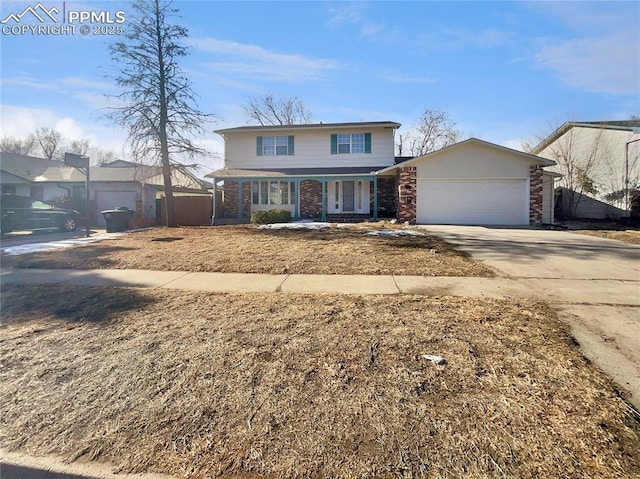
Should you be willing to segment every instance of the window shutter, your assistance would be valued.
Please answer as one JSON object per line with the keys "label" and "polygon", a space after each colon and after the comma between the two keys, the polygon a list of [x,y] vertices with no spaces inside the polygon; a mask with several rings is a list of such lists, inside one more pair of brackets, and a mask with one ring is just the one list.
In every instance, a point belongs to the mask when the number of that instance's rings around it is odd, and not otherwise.
{"label": "window shutter", "polygon": [[337,134],[331,134],[331,154],[337,154],[337,149],[338,151],[337,144]]}
{"label": "window shutter", "polygon": [[258,136],[257,139],[257,156],[262,156],[263,152],[262,137],[263,136]]}
{"label": "window shutter", "polygon": [[371,133],[365,133],[365,153],[371,153]]}
{"label": "window shutter", "polygon": [[294,154],[294,137],[295,136],[292,135],[288,136],[288,154],[289,156],[293,156]]}

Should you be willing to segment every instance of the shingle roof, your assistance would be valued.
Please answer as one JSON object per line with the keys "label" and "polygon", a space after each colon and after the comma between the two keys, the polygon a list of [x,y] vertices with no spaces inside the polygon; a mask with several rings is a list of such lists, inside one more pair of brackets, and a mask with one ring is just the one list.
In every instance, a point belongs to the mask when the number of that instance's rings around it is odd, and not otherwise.
{"label": "shingle roof", "polygon": [[361,122],[339,123],[298,124],[296,125],[268,125],[264,126],[260,125],[255,126],[245,126],[216,130],[214,132],[221,134],[231,132],[254,131],[284,130],[307,129],[349,129],[360,128],[377,127],[390,128],[397,129],[402,125],[396,122],[384,121],[379,121],[377,122]]}
{"label": "shingle roof", "polygon": [[[30,182],[47,182],[70,183],[85,182],[85,177],[83,173],[74,168],[65,166],[64,162],[8,153],[0,153],[0,170]],[[138,164],[121,160],[117,160],[108,166],[90,167],[90,178],[92,182],[139,182],[154,177],[161,177],[163,167],[159,166]],[[186,175],[192,178],[194,183],[200,184],[204,189],[213,187],[209,182],[196,178],[193,174],[177,165],[176,168],[181,170]]]}
{"label": "shingle roof", "polygon": [[272,177],[315,177],[345,175],[367,175],[372,174],[381,167],[373,167],[312,168],[257,169],[220,169],[204,176],[218,179],[229,178],[249,178]]}
{"label": "shingle roof", "polygon": [[20,178],[30,181],[39,176],[49,167],[60,167],[65,165],[62,161],[50,160],[34,157],[9,153],[0,152],[0,170],[4,171]]}
{"label": "shingle roof", "polygon": [[430,158],[448,150],[455,149],[463,145],[470,144],[477,144],[511,153],[535,162],[543,166],[552,166],[556,164],[555,161],[536,156],[532,154],[513,149],[500,145],[476,138],[468,138],[468,139],[429,153],[425,155],[411,159],[405,161],[379,170],[378,173],[387,173],[401,167],[407,166],[423,159]]}
{"label": "shingle roof", "polygon": [[[138,182],[142,180],[161,173],[160,167],[146,166],[134,167],[136,168],[126,167],[111,168],[109,167],[92,167],[90,170],[90,177],[91,181],[128,182]],[[48,168],[31,181],[40,182],[50,181],[55,182],[81,182],[85,181],[85,177],[83,173],[74,168],[64,166],[62,167],[57,166]]]}
{"label": "shingle roof", "polygon": [[598,121],[576,122],[566,122],[544,139],[536,146],[531,151],[536,154],[543,150],[566,132],[573,127],[596,128],[612,130],[627,131],[633,131],[640,128],[640,120],[632,119],[634,120],[614,120]]}

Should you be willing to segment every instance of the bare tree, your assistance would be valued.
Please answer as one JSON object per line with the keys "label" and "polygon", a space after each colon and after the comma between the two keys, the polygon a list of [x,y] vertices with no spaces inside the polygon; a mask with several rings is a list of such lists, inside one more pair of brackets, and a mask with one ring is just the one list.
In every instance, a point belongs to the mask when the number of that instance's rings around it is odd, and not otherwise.
{"label": "bare tree", "polygon": [[33,135],[29,135],[26,139],[22,140],[7,136],[2,137],[0,141],[0,151],[4,153],[10,153],[27,156],[32,153],[36,145],[36,140]]}
{"label": "bare tree", "polygon": [[[603,166],[607,160],[607,146],[605,142],[604,129],[599,128],[589,130],[588,137],[577,128],[569,128],[564,134],[539,151],[535,149],[529,151],[554,160],[558,164],[553,168],[562,175],[559,183],[564,189],[565,200],[571,216],[576,218],[579,204],[585,194],[594,195],[598,193],[598,172],[602,170]],[[547,137],[543,136],[540,141]]]}
{"label": "bare tree", "polygon": [[407,134],[399,136],[399,141],[397,145],[399,156],[407,153],[412,156],[421,156],[453,144],[457,142],[461,136],[461,132],[456,129],[456,124],[450,117],[448,113],[440,110],[430,109],[424,109],[418,122]]}
{"label": "bare tree", "polygon": [[190,156],[207,154],[206,150],[196,145],[192,138],[205,134],[204,126],[211,117],[199,111],[195,106],[196,102],[191,83],[181,70],[179,60],[188,54],[187,48],[179,42],[188,36],[188,31],[184,26],[171,22],[178,12],[172,5],[172,0],[139,0],[132,6],[132,12],[127,19],[127,32],[124,40],[110,45],[111,56],[118,69],[118,76],[114,79],[123,92],[116,97],[125,101],[125,106],[113,109],[109,117],[128,129],[132,151],[137,160],[150,159],[162,166],[166,204],[165,213],[167,226],[176,226],[174,210],[172,178],[172,163],[177,162],[176,156],[185,154]]}
{"label": "bare tree", "polygon": [[104,150],[91,144],[91,140],[87,138],[74,139],[65,144],[64,151],[67,152],[74,153],[89,157],[91,166],[98,166],[102,164],[116,159],[116,154],[112,151]]}
{"label": "bare tree", "polygon": [[116,155],[113,151],[97,149],[90,157],[92,161],[92,164],[99,166],[112,162],[118,159]]}
{"label": "bare tree", "polygon": [[40,127],[35,132],[35,138],[38,145],[40,146],[43,156],[49,160],[55,159],[53,157],[58,157],[60,153],[59,148],[62,141],[62,136],[60,132],[54,129],[47,127]]}
{"label": "bare tree", "polygon": [[261,126],[270,125],[283,125],[306,124],[311,123],[311,113],[307,107],[301,100],[296,97],[275,99],[273,95],[269,93],[261,97],[250,97],[243,108],[248,117],[249,121],[257,121]]}
{"label": "bare tree", "polygon": [[72,140],[69,144],[68,148],[68,152],[83,155],[87,155],[91,149],[91,140],[84,138],[76,140]]}

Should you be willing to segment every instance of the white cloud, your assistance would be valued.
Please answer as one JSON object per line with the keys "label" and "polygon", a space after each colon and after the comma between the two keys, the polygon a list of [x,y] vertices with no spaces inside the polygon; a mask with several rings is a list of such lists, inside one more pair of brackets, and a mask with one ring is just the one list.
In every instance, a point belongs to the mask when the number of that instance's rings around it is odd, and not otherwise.
{"label": "white cloud", "polygon": [[277,52],[271,51],[259,46],[209,38],[197,38],[189,40],[190,45],[206,53],[212,53],[225,58],[220,61],[206,63],[206,65],[218,73],[245,78],[289,82],[316,81],[326,78],[328,73],[341,68],[340,62],[330,59],[314,58],[298,54]]}
{"label": "white cloud", "polygon": [[36,89],[45,90],[53,90],[56,88],[49,81],[45,82],[33,78],[27,77],[13,77],[9,78],[1,78],[0,83],[3,86],[12,86],[32,88]]}
{"label": "white cloud", "polygon": [[640,44],[637,31],[621,31],[598,37],[583,37],[547,44],[534,56],[534,60],[539,67],[550,69],[555,72],[563,82],[570,86],[580,88],[587,91],[612,94],[635,95],[640,94]]}
{"label": "white cloud", "polygon": [[76,140],[84,138],[88,138],[93,146],[106,150],[114,151],[117,155],[122,155],[126,139],[126,133],[118,129],[108,128],[96,123],[85,123],[71,117],[60,117],[50,110],[6,105],[0,105],[0,114],[1,135],[23,139],[40,127],[49,127],[58,130],[67,141]]}
{"label": "white cloud", "polygon": [[481,49],[499,47],[508,43],[514,36],[513,32],[495,29],[473,30],[457,27],[447,27],[441,26],[432,31],[418,35],[419,42],[426,48],[430,50],[444,50],[470,48],[474,48]]}
{"label": "white cloud", "polygon": [[74,140],[84,138],[89,138],[93,141],[96,138],[88,132],[86,127],[77,122],[76,120],[70,117],[64,117],[56,120],[53,126],[53,128],[61,133],[64,138]]}
{"label": "white cloud", "polygon": [[570,32],[560,37],[546,37],[537,41],[537,51],[531,59],[537,67],[553,71],[564,84],[590,92],[620,95],[638,95],[640,91],[640,10],[638,2],[529,2],[522,4],[528,9],[560,22]]}
{"label": "white cloud", "polygon": [[385,30],[385,23],[373,21],[366,16],[365,12],[369,9],[369,5],[365,3],[353,3],[343,2],[345,3],[334,4],[330,5],[328,9],[329,19],[326,23],[330,26],[355,25],[359,30],[360,38],[372,37],[376,39],[380,37],[380,33]]}
{"label": "white cloud", "polygon": [[45,126],[54,126],[57,117],[49,110],[18,107],[3,105],[0,109],[0,123],[3,136],[9,136],[21,139],[26,137],[40,127]]}
{"label": "white cloud", "polygon": [[198,176],[202,176],[218,169],[221,169],[224,165],[224,140],[218,135],[211,135],[210,137],[196,141],[196,145],[204,148],[211,154],[206,157],[199,157],[195,160],[200,166]]}
{"label": "white cloud", "polygon": [[24,89],[47,90],[54,92],[60,97],[67,96],[76,100],[80,100],[83,104],[93,109],[100,110],[119,102],[115,99],[107,99],[104,94],[114,92],[114,85],[106,82],[93,81],[78,77],[70,77],[62,79],[49,79],[44,81],[24,76],[18,76],[17,77],[1,78],[0,83],[1,87],[15,87]]}
{"label": "white cloud", "polygon": [[104,113],[107,113],[107,109],[120,107],[126,105],[125,101],[115,97],[108,97],[101,93],[90,91],[79,91],[71,96],[95,111],[97,115]]}
{"label": "white cloud", "polygon": [[368,9],[368,5],[364,3],[348,2],[332,4],[328,7],[329,19],[327,23],[330,25],[352,24],[364,21],[364,12]]}

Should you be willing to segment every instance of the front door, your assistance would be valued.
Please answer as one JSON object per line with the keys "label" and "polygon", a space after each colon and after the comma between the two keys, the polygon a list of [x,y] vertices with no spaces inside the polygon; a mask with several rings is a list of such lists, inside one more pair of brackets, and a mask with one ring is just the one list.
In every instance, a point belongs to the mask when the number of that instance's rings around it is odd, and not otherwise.
{"label": "front door", "polygon": [[370,182],[363,180],[335,180],[327,183],[327,199],[328,213],[332,214],[345,213],[370,214],[369,190]]}
{"label": "front door", "polygon": [[355,181],[342,181],[342,212],[349,213],[355,212],[356,204]]}

